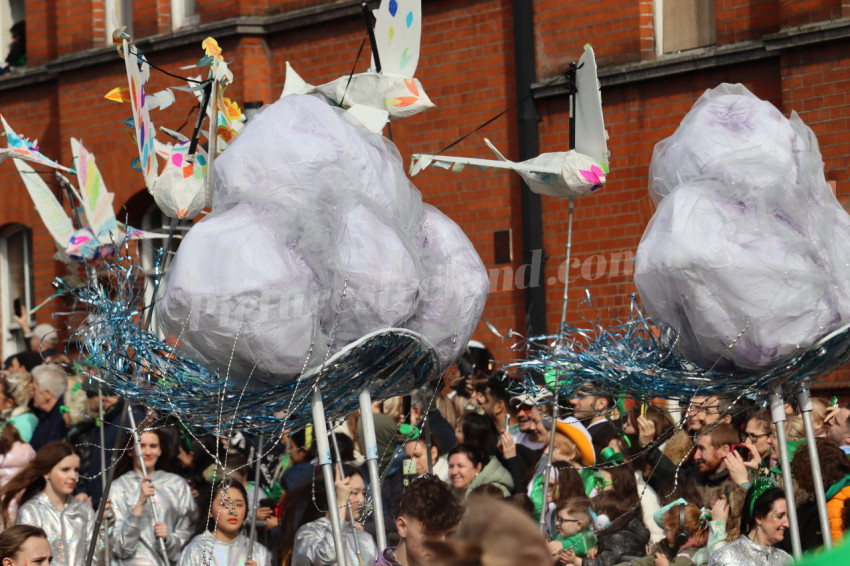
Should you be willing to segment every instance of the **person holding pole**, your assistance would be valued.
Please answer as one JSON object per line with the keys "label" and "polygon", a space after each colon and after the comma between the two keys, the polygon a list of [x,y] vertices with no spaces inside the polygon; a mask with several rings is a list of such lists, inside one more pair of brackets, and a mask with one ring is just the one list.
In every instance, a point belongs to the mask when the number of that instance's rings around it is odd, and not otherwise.
{"label": "person holding pole", "polygon": [[271,566],[271,556],[268,550],[258,542],[253,543],[253,557],[249,556],[250,539],[240,533],[249,511],[249,504],[246,490],[241,483],[224,481],[214,484],[209,490],[201,505],[201,509],[209,509],[208,516],[198,520],[196,530],[197,534],[182,552],[178,566]]}
{"label": "person holding pole", "polygon": [[[142,431],[139,438],[138,449],[134,449],[132,436],[128,437],[125,451],[116,466],[116,478],[111,487],[110,500],[115,517],[113,557],[119,565],[148,566],[166,566],[177,561],[183,548],[192,536],[192,524],[197,511],[188,483],[180,476],[163,471],[169,467],[168,439],[160,429]],[[163,539],[167,556],[162,555],[163,546],[157,539]]]}
{"label": "person holding pole", "polygon": [[[84,565],[95,516],[93,509],[86,503],[75,499],[72,494],[77,485],[80,460],[73,446],[63,441],[53,441],[42,447],[30,463],[0,490],[0,513],[7,525],[9,505],[20,495],[20,506],[17,518],[18,525],[32,525],[40,527],[46,532],[53,555],[52,564],[59,566],[80,566]],[[104,544],[101,536],[98,545]]]}

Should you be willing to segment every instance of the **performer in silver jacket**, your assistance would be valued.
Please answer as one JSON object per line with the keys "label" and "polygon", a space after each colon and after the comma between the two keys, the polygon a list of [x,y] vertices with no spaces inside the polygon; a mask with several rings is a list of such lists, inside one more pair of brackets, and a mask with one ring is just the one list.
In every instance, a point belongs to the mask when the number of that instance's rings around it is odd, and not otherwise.
{"label": "performer in silver jacket", "polygon": [[[136,450],[127,450],[117,465],[116,474],[122,473],[113,483],[109,497],[115,517],[113,540],[113,558],[118,565],[149,566],[166,566],[177,561],[183,548],[191,538],[193,521],[197,511],[188,483],[182,477],[157,469],[167,467],[168,461],[166,438],[160,430],[150,430],[140,434],[140,456],[144,461],[149,476],[142,477],[139,457]],[[163,557],[160,543],[157,538],[164,538],[167,557]],[[155,522],[154,504],[157,508],[159,522]]]}
{"label": "performer in silver jacket", "polygon": [[[185,548],[177,566],[271,566],[271,557],[269,551],[262,545],[255,541],[252,548],[249,539],[240,532],[249,513],[247,491],[241,483],[226,480],[212,486],[206,493],[200,504],[201,509],[209,509],[209,514],[203,521],[199,521],[197,530],[202,530]],[[252,551],[252,559],[248,561],[249,551]]]}
{"label": "performer in silver jacket", "polygon": [[[65,507],[61,510],[54,506],[45,493],[41,492],[28,501],[19,509],[17,523],[38,526],[47,532],[53,555],[51,564],[55,566],[81,566],[85,564],[90,538],[95,520],[95,512],[89,504],[68,496]],[[102,529],[98,549],[94,559],[96,564],[101,562],[104,529]]]}

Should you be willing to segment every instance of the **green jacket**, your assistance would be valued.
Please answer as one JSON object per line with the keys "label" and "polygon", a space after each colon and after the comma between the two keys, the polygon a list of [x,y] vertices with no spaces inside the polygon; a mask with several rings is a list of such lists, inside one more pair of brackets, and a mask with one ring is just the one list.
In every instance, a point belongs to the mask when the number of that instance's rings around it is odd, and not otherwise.
{"label": "green jacket", "polygon": [[509,496],[513,490],[514,484],[513,479],[510,473],[498,460],[494,455],[490,460],[472,481],[465,491],[461,492],[457,490],[453,490],[458,497],[464,499],[476,488],[482,485],[488,484],[492,484],[500,488],[505,497]]}

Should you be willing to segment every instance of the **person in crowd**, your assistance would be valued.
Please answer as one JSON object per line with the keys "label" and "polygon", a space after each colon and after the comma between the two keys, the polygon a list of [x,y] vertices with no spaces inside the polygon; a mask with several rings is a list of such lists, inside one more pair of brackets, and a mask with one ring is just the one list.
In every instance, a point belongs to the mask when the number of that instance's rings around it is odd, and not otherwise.
{"label": "person in crowd", "polygon": [[[665,539],[654,545],[647,556],[631,560],[628,564],[632,566],[701,566],[708,558],[705,548],[708,537],[708,515],[702,513],[698,507],[681,500],[673,504],[666,506],[660,510],[658,521],[663,528]],[[701,555],[705,554],[705,560]]]}
{"label": "person in crowd", "polygon": [[[503,468],[512,476],[512,486],[518,487],[522,485],[522,481],[528,469],[527,463],[517,456],[516,450],[511,451],[511,446],[505,446],[502,441],[512,441],[512,437],[507,434],[500,435],[492,420],[487,416],[474,413],[465,415],[461,425],[464,443],[470,445],[474,445],[482,451],[485,457],[485,467],[490,467],[494,469]],[[506,452],[510,457],[504,457]]]}
{"label": "person in crowd", "polygon": [[10,356],[5,359],[3,370],[9,373],[16,373],[20,372],[29,373],[35,367],[39,365],[44,361],[39,353],[27,350]]}
{"label": "person in crowd", "polygon": [[734,448],[739,442],[738,433],[732,425],[727,423],[721,423],[708,428],[699,438],[694,452],[696,467],[691,469],[686,477],[702,492],[708,487],[719,485],[730,481],[729,465],[733,462],[737,465],[737,469],[743,469],[744,482],[747,476],[741,456],[734,452]]}
{"label": "person in crowd", "polygon": [[792,563],[793,559],[789,554],[774,545],[784,539],[786,531],[789,527],[786,502],[784,492],[781,488],[768,486],[759,479],[748,491],[742,521],[742,531],[747,533],[712,554],[708,563],[709,566],[784,566]]}
{"label": "person in crowd", "polygon": [[[4,486],[34,459],[36,454],[30,445],[22,440],[15,426],[11,423],[6,423],[0,432],[0,489]],[[3,526],[14,524],[17,516],[18,500],[14,498],[10,503],[8,511],[9,517],[9,523],[4,522],[0,516],[0,530]]]}
{"label": "person in crowd", "polygon": [[[404,490],[403,471],[404,452],[401,446],[396,423],[387,415],[379,413],[374,413],[375,436],[378,453],[378,465],[383,479],[380,486],[385,520],[385,527],[388,538],[395,538],[394,522],[398,514],[398,506]],[[363,522],[363,528],[374,537],[376,533],[376,524],[372,515]],[[361,471],[360,477],[367,483],[367,487],[371,488],[367,481],[368,475],[368,466],[365,461],[360,467]],[[365,439],[362,420],[360,418],[357,427],[358,439]]]}
{"label": "person in crowd", "polygon": [[506,431],[515,433],[519,430],[514,416],[511,411],[511,396],[505,385],[505,378],[500,375],[496,375],[479,381],[474,384],[477,402],[483,410],[485,415],[491,419],[499,433]]}
{"label": "person in crowd", "polygon": [[441,447],[446,451],[451,449],[458,442],[454,431],[454,426],[445,419],[435,403],[434,394],[430,389],[418,389],[411,392],[411,423],[422,431],[426,415],[430,433],[437,438]]}
{"label": "person in crowd", "polygon": [[[330,566],[338,563],[328,509],[329,501],[321,473],[316,473],[310,482],[288,494],[285,505],[283,524],[283,551],[286,556],[285,566]],[[361,518],[361,505],[365,500],[365,484],[360,469],[349,465],[343,465],[344,479],[340,478],[335,465],[335,485],[336,499],[342,524],[342,532],[348,564],[359,564],[356,548],[360,549],[363,565],[373,564],[377,556],[375,541],[358,523]],[[350,503],[351,515],[347,503]]]}
{"label": "person in crowd", "polygon": [[498,501],[491,498],[484,497],[470,499],[468,510],[456,536],[445,540],[431,540],[426,543],[426,548],[432,553],[428,566],[507,565],[541,565],[550,563],[550,556],[546,542],[539,529],[530,518],[520,510],[502,501]]}
{"label": "person in crowd", "polygon": [[0,75],[7,73],[13,68],[23,67],[27,65],[26,44],[26,28],[25,21],[23,20],[12,25],[10,29],[10,34],[12,39],[7,57],[0,67]]}
{"label": "person in crowd", "polygon": [[771,454],[775,440],[774,428],[769,410],[760,410],[752,412],[746,422],[742,436],[745,444],[751,451],[755,451],[758,455],[759,462],[763,462],[768,469],[776,463],[771,459]]}
{"label": "person in crowd", "polygon": [[30,525],[15,525],[7,529],[0,534],[0,562],[5,566],[49,566],[52,559],[51,547],[44,530],[39,527]]}
{"label": "person in crowd", "polygon": [[551,392],[546,389],[540,389],[538,394],[533,395],[526,393],[512,397],[510,402],[516,413],[518,432],[513,437],[515,444],[527,447],[532,450],[542,450],[549,435],[542,424],[542,417],[541,406],[552,398]]}
{"label": "person in crowd", "polygon": [[656,493],[667,479],[676,475],[677,468],[686,462],[693,450],[694,442],[690,435],[675,426],[669,414],[663,407],[653,404],[637,406],[630,411],[622,429],[631,439],[636,437],[643,456],[644,467],[642,471],[644,480]]}
{"label": "person in crowd", "polygon": [[[815,444],[820,463],[823,486],[825,491],[832,538],[834,542],[841,541],[850,524],[845,524],[843,517],[845,509],[850,510],[850,460],[834,442],[825,438],[817,438]],[[823,545],[823,537],[821,532],[816,501],[810,500],[798,505],[797,513],[802,550],[807,551]],[[798,486],[810,494],[814,494],[814,480],[812,474],[810,457],[807,443],[803,443],[795,450],[791,464],[792,475]],[[788,545],[782,545],[786,550]]]}
{"label": "person in crowd", "polygon": [[547,546],[554,560],[559,562],[562,555],[565,560],[570,560],[568,550],[573,555],[579,558],[587,556],[589,551],[596,545],[596,538],[590,529],[592,524],[590,513],[590,500],[586,497],[573,497],[562,500],[557,506],[555,513],[551,539]]}
{"label": "person in crowd", "polygon": [[747,491],[741,487],[727,484],[723,486],[718,486],[707,489],[704,498],[705,505],[711,508],[711,520],[709,524],[709,537],[707,548],[710,554],[718,550],[741,536],[741,523]]}
{"label": "person in crowd", "polygon": [[312,463],[316,450],[312,435],[312,427],[305,427],[304,429],[288,434],[288,451],[292,465],[283,473],[282,482],[284,490],[288,492],[308,483],[313,478],[314,467]]}
{"label": "person in crowd", "polygon": [[447,485],[434,475],[427,474],[416,478],[405,491],[399,506],[399,516],[396,520],[396,526],[400,539],[399,545],[386,548],[376,561],[375,566],[430,566],[433,557],[426,547],[426,541],[445,541],[457,528],[463,515],[463,507]]}
{"label": "person in crowd", "polygon": [[201,501],[200,509],[209,510],[207,516],[200,515],[195,528],[196,535],[183,550],[176,566],[271,566],[271,555],[263,545],[255,541],[253,545],[253,554],[249,556],[250,540],[241,531],[249,510],[248,495],[241,483],[224,481],[216,483],[208,488]]}
{"label": "person in crowd", "polygon": [[590,434],[596,453],[597,460],[601,458],[601,453],[608,445],[611,440],[617,436],[617,431],[609,420],[611,413],[615,406],[613,397],[606,395],[595,395],[590,384],[585,384],[570,401],[573,409],[573,416],[581,422]]}
{"label": "person in crowd", "polygon": [[825,424],[829,427],[827,433],[827,437],[838,445],[846,454],[850,455],[850,403],[842,407],[831,407],[828,411],[825,417]]}
{"label": "person in crowd", "polygon": [[449,479],[457,496],[461,499],[465,499],[470,492],[480,485],[485,484],[493,484],[500,488],[504,496],[509,496],[514,486],[513,479],[508,471],[500,464],[496,458],[487,458],[483,451],[474,445],[464,444],[459,444],[449,452],[448,460],[449,464]]}
{"label": "person in crowd", "polygon": [[[113,551],[114,561],[120,565],[168,566],[169,562],[177,562],[182,549],[191,537],[197,510],[188,483],[180,476],[164,471],[170,467],[170,459],[168,438],[161,429],[141,431],[137,447],[131,434],[123,444],[124,452],[116,465],[115,476],[109,498],[115,519]],[[163,539],[167,557],[162,556],[159,539]],[[154,506],[157,510],[155,519]]]}
{"label": "person in crowd", "polygon": [[[416,466],[416,475],[421,476],[428,473],[427,454],[427,446],[424,440],[421,436],[417,435],[415,439],[408,440],[404,446],[405,454],[407,458],[413,460]],[[449,483],[448,474],[448,459],[447,455],[442,453],[438,438],[433,433],[431,436],[431,458],[433,474],[445,482]]]}
{"label": "person in crowd", "polygon": [[67,381],[65,373],[57,366],[50,364],[43,364],[36,367],[32,370],[31,396],[34,409],[40,412],[38,424],[35,429],[30,443],[36,451],[51,441],[65,439],[68,429],[62,414],[61,408],[63,404]]}
{"label": "person in crowd", "polygon": [[20,505],[16,523],[38,526],[44,529],[50,542],[53,556],[52,564],[64,566],[79,566],[84,564],[95,519],[94,511],[88,504],[75,499],[72,495],[77,484],[79,468],[79,458],[73,446],[63,441],[53,441],[41,448],[30,463],[0,489],[0,511],[4,524],[10,524],[9,509],[15,499],[19,496]]}
{"label": "person in crowd", "polygon": [[561,559],[562,563],[586,566],[609,566],[640,557],[645,555],[645,548],[649,540],[649,532],[643,524],[639,495],[635,489],[634,476],[627,470],[623,476],[624,482],[631,478],[630,490],[615,485],[600,487],[600,493],[591,499],[592,508],[598,517],[599,523],[597,551],[595,558],[575,556],[575,552],[567,551]]}
{"label": "person in crowd", "polygon": [[644,480],[644,473],[651,476],[651,472],[645,464],[642,451],[637,449],[636,442],[628,445],[629,436],[621,435],[609,442],[609,447],[602,452],[603,462],[610,464],[620,464],[629,467],[634,474],[638,492],[641,496],[643,522],[650,533],[650,543],[655,544],[664,539],[663,526],[659,526],[658,522],[654,519],[654,515],[660,508],[660,503],[656,491]]}
{"label": "person in crowd", "polygon": [[30,327],[27,316],[22,316],[14,315],[14,319],[20,326],[24,333],[29,351],[38,353],[43,360],[59,351],[59,342],[57,330],[51,325],[47,323],[42,323],[38,324],[33,328]]}
{"label": "person in crowd", "polygon": [[[803,439],[805,436],[805,429],[802,417],[795,415],[786,417],[785,425],[786,438],[789,442]],[[778,451],[772,450],[771,453],[771,459],[777,460]],[[771,444],[775,448],[775,442]]]}
{"label": "person in crowd", "polygon": [[2,422],[12,424],[20,436],[23,442],[29,443],[38,424],[38,418],[30,411],[26,403],[22,406],[16,404],[9,381],[6,379],[0,379],[0,418]]}

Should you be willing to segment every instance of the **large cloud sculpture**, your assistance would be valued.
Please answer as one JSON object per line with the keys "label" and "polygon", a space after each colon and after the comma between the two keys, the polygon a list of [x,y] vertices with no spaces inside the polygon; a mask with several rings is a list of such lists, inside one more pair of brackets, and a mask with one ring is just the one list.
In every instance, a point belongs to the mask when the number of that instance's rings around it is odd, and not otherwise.
{"label": "large cloud sculpture", "polygon": [[672,136],[656,145],[650,167],[650,194],[658,206],[637,250],[635,281],[647,311],[679,332],[678,349],[685,358],[705,368],[765,369],[810,347],[817,339],[850,322],[850,217],[838,203],[824,177],[823,164],[814,133],[793,112],[789,121],[773,105],[757,98],[742,85],[722,85],[703,94]]}
{"label": "large cloud sculpture", "polygon": [[486,269],[467,237],[454,222],[422,201],[420,192],[407,179],[399,153],[386,139],[349,122],[340,112],[314,96],[293,95],[282,99],[258,113],[232,145],[215,161],[216,179],[212,197],[213,211],[188,232],[163,283],[157,306],[159,326],[202,362],[243,384],[250,378],[249,389],[288,382],[354,341],[376,331],[396,327],[419,331],[436,350],[443,368],[454,360],[465,346],[483,310],[489,286]]}

